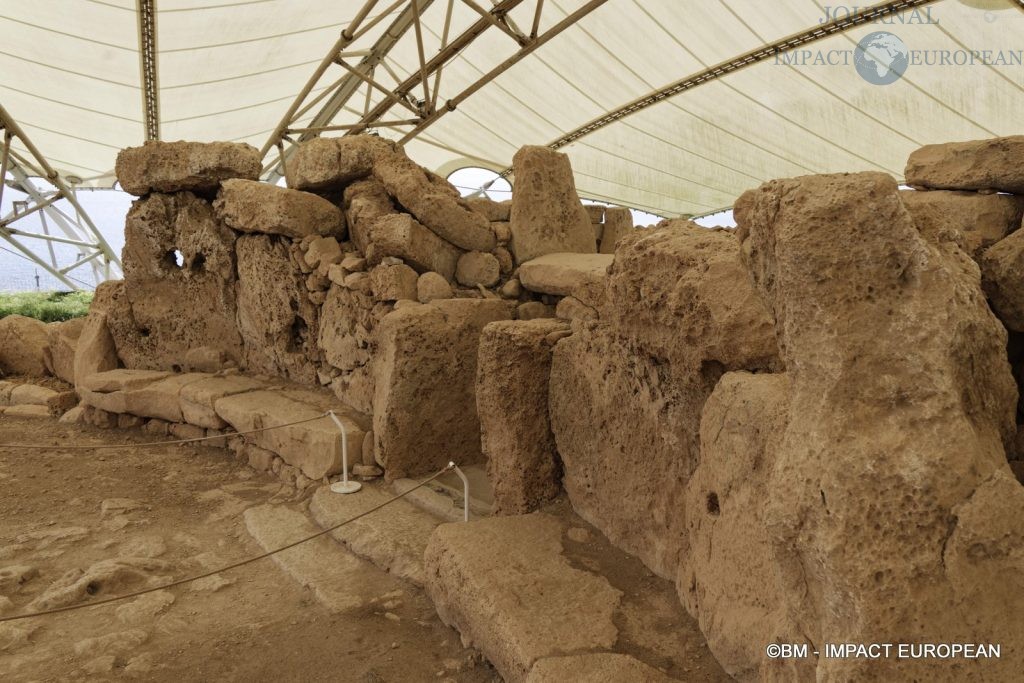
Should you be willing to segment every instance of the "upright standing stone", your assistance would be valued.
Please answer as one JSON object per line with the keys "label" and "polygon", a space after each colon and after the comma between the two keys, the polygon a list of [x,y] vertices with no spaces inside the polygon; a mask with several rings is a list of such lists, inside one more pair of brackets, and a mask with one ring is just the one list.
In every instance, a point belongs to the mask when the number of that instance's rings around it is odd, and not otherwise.
{"label": "upright standing stone", "polygon": [[604,225],[601,240],[600,254],[614,254],[617,241],[634,229],[632,214],[629,209],[620,207],[608,207],[604,215]]}
{"label": "upright standing stone", "polygon": [[553,346],[570,332],[568,323],[552,319],[537,319],[526,321],[498,321],[485,326],[480,339],[476,384],[477,409],[481,424],[481,443],[495,497],[495,512],[502,514],[525,514],[557,496],[561,489],[561,467],[548,417],[548,390]]}
{"label": "upright standing stone", "polygon": [[596,241],[589,213],[583,206],[576,192],[571,166],[566,155],[541,146],[524,146],[515,154],[513,161],[515,181],[510,219],[512,237],[511,248],[518,264],[546,254],[560,252],[596,253]]}

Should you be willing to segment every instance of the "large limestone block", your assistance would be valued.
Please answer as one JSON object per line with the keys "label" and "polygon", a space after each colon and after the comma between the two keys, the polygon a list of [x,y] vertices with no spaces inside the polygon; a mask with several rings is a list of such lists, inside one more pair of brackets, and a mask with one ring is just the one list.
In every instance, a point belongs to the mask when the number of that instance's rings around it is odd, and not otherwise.
{"label": "large limestone block", "polygon": [[997,243],[984,252],[980,261],[984,289],[995,312],[1006,327],[1016,332],[1024,332],[1024,231],[1018,231]]}
{"label": "large limestone block", "polygon": [[439,273],[450,281],[454,279],[456,267],[461,253],[458,248],[442,239],[429,230],[408,214],[389,214],[378,219],[371,227],[365,254],[371,264],[379,263],[382,258],[390,256],[400,258],[420,273],[432,271]]}
{"label": "large limestone block", "polygon": [[614,336],[606,325],[575,321],[572,335],[556,344],[552,360],[549,390],[551,427],[564,468],[563,485],[576,512],[603,532],[613,544],[640,558],[655,574],[673,581],[686,550],[686,519],[682,502],[687,481],[698,463],[700,410],[719,375],[691,372],[684,381],[674,379],[669,365],[638,352]]}
{"label": "large limestone block", "polygon": [[184,373],[175,374],[142,387],[125,392],[125,400],[126,412],[136,416],[161,419],[170,422],[183,422],[183,417],[180,399],[180,395],[183,388],[191,383],[207,379],[211,376],[205,373]]}
{"label": "large limestone block", "polygon": [[476,385],[477,412],[480,418],[482,451],[487,461],[487,472],[494,492],[495,512],[499,514],[521,514],[531,512],[558,495],[561,489],[561,467],[548,417],[548,389],[553,346],[570,332],[569,324],[548,318],[527,321],[500,321],[486,325],[480,338]]}
{"label": "large limestone block", "polygon": [[522,683],[538,660],[563,654],[606,650],[615,644],[619,632],[612,620],[622,595],[605,578],[571,566],[563,554],[561,522],[551,516],[539,513],[523,516],[492,518],[473,522],[440,525],[429,540],[425,556],[427,591],[443,621],[459,630],[465,643],[481,650],[506,682]]}
{"label": "large limestone block", "polygon": [[982,194],[973,192],[927,191],[904,190],[899,193],[921,233],[933,241],[951,239],[961,243],[965,251],[978,261],[983,251],[1013,232],[1019,229],[1024,215],[1024,197],[1002,194]]}
{"label": "large limestone block", "polygon": [[298,239],[311,235],[330,235],[341,239],[345,237],[344,215],[339,208],[329,201],[314,194],[256,181],[233,179],[223,182],[218,196],[213,205],[218,218],[231,228],[242,232],[272,234]]}
{"label": "large limestone block", "polygon": [[107,312],[108,324],[121,358],[127,367],[153,369],[181,369],[189,350],[202,346],[209,347],[236,361],[241,357],[241,343],[236,322],[235,233],[217,219],[210,203],[187,191],[171,195],[154,194],[134,202],[126,220],[123,256],[124,286]]}
{"label": "large limestone block", "polygon": [[183,385],[179,396],[183,420],[189,424],[212,429],[222,429],[228,424],[216,413],[215,406],[216,401],[227,396],[268,388],[267,382],[250,377],[239,375],[209,377]]}
{"label": "large limestone block", "polygon": [[394,142],[374,135],[356,135],[333,138],[316,138],[299,144],[287,162],[287,173],[289,186],[300,190],[317,191],[327,190],[336,191],[371,174],[375,160],[383,154],[393,154],[396,149]]}
{"label": "large limestone block", "polygon": [[571,295],[578,288],[596,285],[606,280],[607,270],[614,260],[614,255],[569,253],[550,253],[525,262],[519,267],[518,276],[524,288],[535,292],[562,296]]}
{"label": "large limestone block", "polygon": [[789,378],[784,374],[752,374],[740,372],[725,374],[704,406],[700,429],[700,462],[686,488],[685,503],[690,549],[678,572],[677,586],[681,600],[698,622],[716,659],[731,676],[740,681],[813,679],[813,666],[803,660],[770,659],[764,656],[765,645],[772,642],[807,643],[786,614],[787,602],[783,587],[775,577],[776,553],[770,541],[764,503],[773,495],[768,485],[775,466],[776,455],[788,421],[789,401]]}
{"label": "large limestone block", "polygon": [[99,310],[91,310],[85,321],[82,331],[77,341],[74,359],[74,383],[76,387],[81,386],[86,377],[98,373],[116,369],[119,363],[115,344],[107,325],[107,314]]}
{"label": "large limestone block", "polygon": [[[288,464],[297,468],[310,479],[316,480],[342,472],[343,441],[341,432],[320,407],[277,391],[253,391],[224,397],[215,401],[215,410],[220,417],[238,432],[274,427],[279,427],[247,436],[247,440],[278,455]],[[346,439],[349,469],[358,462],[365,431],[343,406],[334,406],[335,412],[346,428]],[[286,427],[282,425],[314,418],[321,418]]]}
{"label": "large limestone block", "polygon": [[109,371],[103,371],[88,375],[80,381],[80,387],[89,391],[105,393],[112,392],[123,392],[132,391],[146,387],[155,382],[168,378],[172,373],[161,371],[138,370],[128,369],[114,369]]}
{"label": "large limestone block", "polygon": [[601,317],[608,319],[618,334],[633,341],[643,352],[670,362],[677,373],[699,368],[704,364],[717,364],[726,370],[766,368],[777,364],[778,353],[772,319],[753,287],[741,258],[739,242],[730,230],[704,228],[688,221],[672,220],[663,222],[653,229],[635,231],[621,240],[607,279],[608,306]]}
{"label": "large limestone block", "polygon": [[616,653],[596,653],[590,654],[551,657],[539,660],[533,667],[525,683],[565,683],[569,680],[578,683],[673,683],[674,679],[629,655]]}
{"label": "large limestone block", "polygon": [[232,178],[257,179],[261,170],[261,162],[258,150],[248,144],[224,142],[203,143],[180,141],[173,142],[147,141],[143,146],[127,148],[118,153],[115,169],[117,178],[125,192],[138,196],[154,192],[168,193],[186,191],[208,194],[215,193],[221,181]]}
{"label": "large limestone block", "polygon": [[546,254],[563,252],[592,253],[596,251],[595,233],[588,212],[583,206],[576,192],[571,166],[566,155],[541,146],[524,146],[514,155],[513,164],[515,181],[510,218],[510,226],[512,234],[511,249],[519,264]]}
{"label": "large limestone block", "polygon": [[926,145],[913,152],[909,157],[905,171],[906,184],[916,187],[956,190],[995,190],[1016,194],[1024,194],[1024,135],[973,141]]}
{"label": "large limestone block", "polygon": [[47,325],[38,320],[19,315],[8,315],[0,319],[0,372],[7,374],[17,374],[33,376],[43,376],[48,374],[45,361],[44,350],[47,345]]}
{"label": "large limestone block", "polygon": [[385,465],[387,478],[393,479],[430,473],[453,461],[460,465],[471,464],[481,460],[480,427],[476,406],[475,387],[479,338],[484,326],[493,321],[511,319],[514,310],[509,302],[489,299],[449,299],[396,310],[384,317],[379,328],[380,345],[376,360],[376,383],[373,405],[373,427],[376,457]]}
{"label": "large limestone block", "polygon": [[488,252],[494,249],[497,244],[495,235],[486,216],[476,211],[458,196],[446,181],[426,172],[401,152],[378,157],[374,165],[374,175],[384,186],[390,195],[428,229],[447,242],[465,250]]}
{"label": "large limestone block", "polygon": [[[987,584],[987,600],[978,602],[960,581],[955,566],[971,566],[971,576],[1020,574],[1024,568],[1022,554],[952,545],[960,511],[970,507],[989,484],[1010,475],[1003,446],[1012,441],[1017,393],[1006,357],[1006,333],[985,302],[975,264],[955,245],[934,245],[920,235],[892,177],[878,173],[779,179],[743,195],[736,205],[739,235],[755,284],[774,314],[782,354],[792,382],[790,419],[777,453],[764,511],[778,562],[775,568],[800,631],[814,643],[983,643],[992,623],[1009,623],[1021,595],[1008,583]],[[873,660],[826,658],[817,660],[817,680],[965,679],[976,669],[966,660],[945,662],[937,671],[934,661],[918,659]],[[1024,667],[1024,626],[1017,616],[1016,624],[1000,634],[1003,656],[991,669],[993,681]],[[1023,512],[1018,495],[1010,504],[1018,533]]]}
{"label": "large limestone block", "polygon": [[599,252],[603,254],[614,254],[616,250],[616,245],[619,239],[627,235],[634,230],[632,214],[628,208],[618,207],[610,207],[605,210],[604,217],[604,225],[601,237]]}
{"label": "large limestone block", "polygon": [[312,385],[316,378],[314,362],[320,355],[316,343],[319,331],[319,309],[309,301],[302,271],[291,260],[288,246],[279,238],[260,234],[240,237],[237,244],[238,274],[238,327],[243,342],[245,365],[251,371],[276,375]]}
{"label": "large limestone block", "polygon": [[85,323],[85,317],[51,324],[47,326],[47,355],[49,360],[48,364],[51,374],[70,384],[74,384],[74,362],[77,344]]}
{"label": "large limestone block", "polygon": [[352,183],[345,189],[343,197],[346,220],[352,241],[362,253],[366,255],[370,239],[371,228],[381,217],[398,212],[381,183],[372,177]]}

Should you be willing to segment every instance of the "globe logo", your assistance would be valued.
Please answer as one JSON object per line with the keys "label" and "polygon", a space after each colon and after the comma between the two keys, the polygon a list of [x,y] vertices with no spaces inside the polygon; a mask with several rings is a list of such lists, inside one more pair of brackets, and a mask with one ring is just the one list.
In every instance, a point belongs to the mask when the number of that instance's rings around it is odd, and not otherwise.
{"label": "globe logo", "polygon": [[902,40],[894,34],[882,31],[870,33],[859,42],[855,50],[854,57],[855,68],[860,76],[870,83],[877,85],[888,85],[900,79],[906,71],[909,63],[909,50]]}

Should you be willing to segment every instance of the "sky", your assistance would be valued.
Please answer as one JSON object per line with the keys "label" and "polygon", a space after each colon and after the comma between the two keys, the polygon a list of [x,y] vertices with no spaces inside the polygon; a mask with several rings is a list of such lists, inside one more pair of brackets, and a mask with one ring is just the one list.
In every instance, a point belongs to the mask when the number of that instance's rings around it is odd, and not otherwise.
{"label": "sky", "polygon": [[[79,201],[116,253],[120,254],[124,241],[123,227],[126,214],[134,197],[119,190],[81,189],[76,193]],[[0,238],[0,292],[68,290],[66,286],[41,267],[27,260],[9,243]],[[478,191],[481,185],[496,178],[494,171],[466,167],[451,174],[448,179],[466,196]],[[26,246],[33,244],[37,246],[35,252],[43,255],[49,263],[56,261],[58,269],[69,265],[81,258],[78,249],[72,245],[54,244],[52,261],[44,242],[30,238],[19,238]],[[86,265],[71,271],[68,275],[80,288],[90,290],[96,285],[90,265]],[[498,178],[486,191],[488,196],[498,202],[512,197],[508,180]],[[718,226],[735,226],[729,211],[699,219],[695,222],[707,227]],[[13,203],[24,199],[25,195],[8,187],[4,192],[0,208],[0,215],[7,216],[13,208]],[[39,233],[43,231],[38,212],[11,226],[19,229]],[[635,225],[649,226],[661,221],[662,217],[636,210],[632,210]],[[54,206],[72,215],[73,209],[63,200]],[[604,202],[590,201],[584,198],[584,203],[608,205]],[[46,224],[53,231],[52,221]]]}

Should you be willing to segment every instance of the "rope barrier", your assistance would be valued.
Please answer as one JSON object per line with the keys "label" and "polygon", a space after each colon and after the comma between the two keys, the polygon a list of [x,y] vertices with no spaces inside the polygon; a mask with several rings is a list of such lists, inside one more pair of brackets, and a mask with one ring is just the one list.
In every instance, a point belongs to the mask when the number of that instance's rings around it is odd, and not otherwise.
{"label": "rope barrier", "polygon": [[0,444],[0,448],[9,448],[43,450],[101,450],[148,447],[162,446],[197,442],[209,440],[237,437],[306,423],[329,417],[329,412],[318,416],[288,423],[240,432],[231,432],[213,436],[208,436],[177,440],[113,445],[108,444],[100,445],[73,445],[69,446],[55,445],[21,444]]}
{"label": "rope barrier", "polygon": [[446,467],[409,489],[357,515],[314,534],[271,551],[197,575],[123,595],[111,597],[106,599],[24,614],[5,617],[0,617],[0,623],[9,622],[100,606],[179,586],[223,572],[230,571],[272,556],[332,532],[348,524],[358,520],[400,499],[435,480],[444,474],[456,468],[453,462]]}

